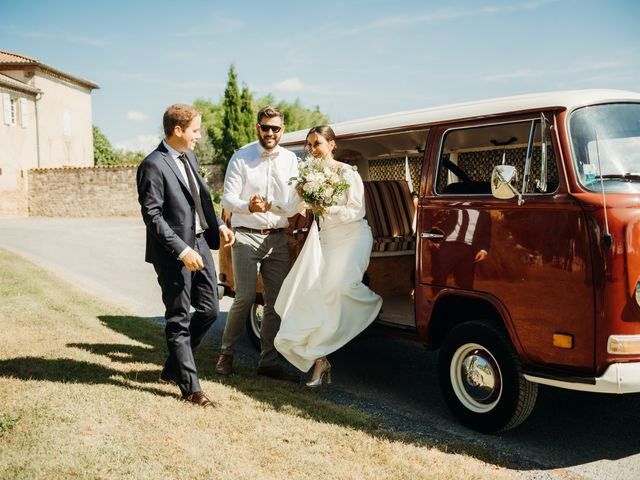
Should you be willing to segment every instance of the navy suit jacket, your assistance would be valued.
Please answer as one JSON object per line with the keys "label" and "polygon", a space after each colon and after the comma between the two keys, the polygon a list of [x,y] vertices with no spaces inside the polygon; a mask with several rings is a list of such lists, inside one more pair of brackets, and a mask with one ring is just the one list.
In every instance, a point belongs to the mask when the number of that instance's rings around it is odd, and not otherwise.
{"label": "navy suit jacket", "polygon": [[[196,217],[195,204],[189,188],[175,162],[162,142],[159,146],[144,159],[137,170],[137,181],[138,197],[144,222],[146,226],[146,249],[145,260],[150,263],[176,263],[179,254],[187,247],[195,248],[195,223]],[[219,249],[219,226],[224,224],[215,214],[208,187],[198,172],[198,162],[193,152],[185,152],[198,182],[203,210],[208,227],[203,234],[211,249]]]}

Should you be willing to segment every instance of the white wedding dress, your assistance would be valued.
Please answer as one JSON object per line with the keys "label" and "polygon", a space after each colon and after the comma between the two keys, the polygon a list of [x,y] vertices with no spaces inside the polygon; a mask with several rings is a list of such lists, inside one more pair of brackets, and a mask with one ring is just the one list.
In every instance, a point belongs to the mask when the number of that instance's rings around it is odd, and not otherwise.
{"label": "white wedding dress", "polygon": [[291,363],[302,371],[308,371],[316,359],[336,351],[365,329],[376,318],[383,300],[362,283],[363,275],[367,268],[373,241],[370,227],[365,219],[364,189],[360,175],[349,167],[345,167],[345,176],[350,186],[336,206],[330,207],[328,214],[321,222],[321,230],[313,223],[303,248],[282,286],[275,304],[275,309],[282,321],[274,342],[277,350]]}

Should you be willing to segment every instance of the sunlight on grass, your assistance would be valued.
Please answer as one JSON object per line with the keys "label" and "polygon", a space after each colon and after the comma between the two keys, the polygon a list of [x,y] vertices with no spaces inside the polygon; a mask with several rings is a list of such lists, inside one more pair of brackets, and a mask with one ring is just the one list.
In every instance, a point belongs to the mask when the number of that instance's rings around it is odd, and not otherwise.
{"label": "sunlight on grass", "polygon": [[0,322],[4,338],[0,345],[0,479],[103,478],[159,479],[163,478],[280,479],[386,479],[480,479],[507,478],[515,473],[486,463],[469,456],[445,453],[446,446],[436,446],[419,439],[387,431],[378,419],[353,409],[324,401],[299,386],[256,377],[252,369],[239,365],[237,375],[222,380],[213,373],[216,354],[205,346],[196,354],[204,390],[222,404],[220,408],[206,410],[180,402],[177,388],[157,382],[166,347],[162,328],[148,319],[131,316],[120,309],[95,300],[27,262],[0,250]]}

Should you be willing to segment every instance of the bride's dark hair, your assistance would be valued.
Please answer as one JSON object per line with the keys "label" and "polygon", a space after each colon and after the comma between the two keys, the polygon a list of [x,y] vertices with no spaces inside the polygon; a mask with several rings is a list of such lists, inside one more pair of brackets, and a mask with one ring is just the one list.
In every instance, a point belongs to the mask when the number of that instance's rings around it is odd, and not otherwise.
{"label": "bride's dark hair", "polygon": [[335,133],[331,127],[327,125],[318,125],[320,126],[315,126],[310,129],[306,136],[307,140],[310,135],[314,133],[323,137],[328,141],[335,141],[336,139]]}

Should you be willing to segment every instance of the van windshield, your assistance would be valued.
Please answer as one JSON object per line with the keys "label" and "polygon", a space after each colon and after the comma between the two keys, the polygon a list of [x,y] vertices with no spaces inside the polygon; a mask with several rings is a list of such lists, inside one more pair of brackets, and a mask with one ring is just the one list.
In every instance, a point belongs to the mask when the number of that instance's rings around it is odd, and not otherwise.
{"label": "van windshield", "polygon": [[574,159],[580,182],[585,189],[598,192],[603,184],[606,192],[615,193],[640,193],[640,103],[615,103],[586,107],[575,111],[570,118],[570,132],[573,148]]}

